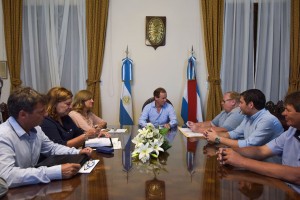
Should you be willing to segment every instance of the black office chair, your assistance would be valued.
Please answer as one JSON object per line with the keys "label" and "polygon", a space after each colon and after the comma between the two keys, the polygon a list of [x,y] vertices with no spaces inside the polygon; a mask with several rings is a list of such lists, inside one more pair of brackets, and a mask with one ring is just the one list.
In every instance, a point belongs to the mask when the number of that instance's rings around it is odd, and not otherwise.
{"label": "black office chair", "polygon": [[[5,122],[8,118],[9,116],[8,112],[8,108],[7,104],[3,102],[3,103],[0,104],[0,110],[1,114],[0,119],[0,123],[1,123]],[[0,96],[1,98],[1,94],[3,85],[3,81],[1,77],[0,78]]]}
{"label": "black office chair", "polygon": [[0,123],[3,123],[4,122],[9,118],[8,107],[6,103],[2,102],[0,105],[0,111],[2,115],[2,119]]}
{"label": "black office chair", "polygon": [[[142,112],[144,108],[147,104],[148,104],[154,101],[154,97],[150,97],[152,98],[147,99],[144,103],[142,107]],[[171,104],[173,107],[173,105],[167,98],[166,102],[167,100],[167,103]]]}
{"label": "black office chair", "polygon": [[270,111],[269,112],[278,118],[282,125],[285,131],[286,130],[289,128],[287,124],[286,123],[285,117],[282,114],[282,113],[285,109],[284,105],[282,100],[281,100],[276,103],[278,104],[274,104],[272,101],[268,101],[265,106],[266,109]]}

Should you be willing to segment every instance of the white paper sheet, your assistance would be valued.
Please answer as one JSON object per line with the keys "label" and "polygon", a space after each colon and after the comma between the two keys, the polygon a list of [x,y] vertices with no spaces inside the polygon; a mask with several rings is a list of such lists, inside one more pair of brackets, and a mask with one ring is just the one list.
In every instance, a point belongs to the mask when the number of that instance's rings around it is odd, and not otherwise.
{"label": "white paper sheet", "polygon": [[110,138],[102,137],[98,138],[93,138],[86,141],[85,144],[86,147],[96,147],[107,146],[111,146],[111,142]]}
{"label": "white paper sheet", "polygon": [[122,148],[121,143],[122,142],[117,139],[119,138],[112,138],[113,148],[116,149],[121,149]]}
{"label": "white paper sheet", "polygon": [[100,160],[90,160],[86,162],[81,168],[78,172],[79,173],[90,173],[92,171],[99,161]]}
{"label": "white paper sheet", "polygon": [[203,137],[205,136],[201,133],[197,133],[193,132],[190,128],[186,128],[178,127],[178,128],[182,134],[183,134],[187,137]]}

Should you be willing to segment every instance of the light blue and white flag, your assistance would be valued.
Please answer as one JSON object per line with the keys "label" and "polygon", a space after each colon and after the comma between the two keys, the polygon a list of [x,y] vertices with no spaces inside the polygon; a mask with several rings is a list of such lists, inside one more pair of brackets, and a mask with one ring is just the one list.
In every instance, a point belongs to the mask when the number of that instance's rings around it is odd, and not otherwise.
{"label": "light blue and white flag", "polygon": [[188,61],[187,72],[187,81],[185,87],[182,101],[181,116],[183,119],[185,124],[188,121],[198,122],[202,122],[203,121],[200,97],[200,94],[198,86],[196,79],[195,66],[196,68],[196,58],[193,56],[191,56]]}
{"label": "light blue and white flag", "polygon": [[126,57],[122,61],[122,91],[120,101],[120,113],[119,120],[121,125],[133,125],[133,119],[132,102],[131,87],[130,82],[132,79],[132,60]]}

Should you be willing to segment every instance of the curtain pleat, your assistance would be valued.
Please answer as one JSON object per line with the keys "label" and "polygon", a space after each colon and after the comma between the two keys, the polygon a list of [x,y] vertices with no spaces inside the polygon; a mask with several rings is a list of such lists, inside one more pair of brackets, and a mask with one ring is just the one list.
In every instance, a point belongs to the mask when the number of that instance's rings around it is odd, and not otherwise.
{"label": "curtain pleat", "polygon": [[299,13],[300,9],[300,1],[298,0],[291,0],[291,23],[290,44],[290,67],[289,86],[288,93],[294,92],[300,90],[300,27],[299,25],[300,17]]}
{"label": "curtain pleat", "polygon": [[100,87],[100,80],[102,69],[104,54],[105,44],[106,28],[107,24],[109,0],[86,0],[86,13],[87,35],[88,62],[88,70],[87,89],[94,94],[93,98],[95,103],[94,104],[93,111],[96,115],[100,116],[101,112]]}
{"label": "curtain pleat", "polygon": [[221,61],[222,49],[223,22],[224,1],[222,0],[201,0],[202,13],[203,19],[204,32],[206,55],[208,74],[209,90],[208,94],[207,113],[206,120],[212,120],[215,116],[221,112],[221,107],[220,102],[222,98],[222,92],[220,84],[221,81],[220,78]]}
{"label": "curtain pleat", "polygon": [[[221,112],[221,107],[220,102],[222,98],[222,92],[220,84],[221,80],[220,79],[221,59],[222,49],[223,22],[224,3],[223,0],[201,0],[202,13],[203,19],[204,32],[206,56],[208,72],[209,91],[208,95],[207,112],[206,120],[212,120],[215,116]],[[206,162],[205,168],[203,188],[202,199],[220,199],[220,181],[216,178],[217,174],[217,169],[215,158],[208,158]]]}
{"label": "curtain pleat", "polygon": [[3,8],[4,24],[5,42],[6,44],[7,62],[10,74],[11,84],[11,90],[21,85],[22,81],[20,79],[21,54],[22,42],[22,0],[2,0]]}

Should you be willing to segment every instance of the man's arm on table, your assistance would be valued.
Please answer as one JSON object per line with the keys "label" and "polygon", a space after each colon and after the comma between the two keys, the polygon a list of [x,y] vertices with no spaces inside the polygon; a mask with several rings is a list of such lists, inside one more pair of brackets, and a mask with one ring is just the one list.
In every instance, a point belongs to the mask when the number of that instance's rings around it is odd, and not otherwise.
{"label": "man's arm on table", "polygon": [[225,163],[222,164],[228,164],[258,173],[264,175],[276,178],[292,183],[299,185],[300,183],[300,167],[293,167],[279,164],[271,163],[255,160],[253,159],[257,159],[261,160],[273,155],[271,149],[266,145],[258,147],[252,146],[253,147],[248,147],[232,149],[221,149],[219,153],[218,159]]}
{"label": "man's arm on table", "polygon": [[211,129],[217,132],[228,132],[228,130],[226,128],[222,127],[213,126],[212,128],[211,126]]}
{"label": "man's arm on table", "polygon": [[238,141],[236,140],[230,139],[230,136],[228,132],[217,132],[214,130],[206,130],[204,134],[207,141],[215,143],[217,137],[219,138],[219,142],[222,144],[232,147],[238,147]]}
{"label": "man's arm on table", "polygon": [[222,134],[225,132],[220,132],[222,133],[217,135],[221,136],[220,139],[220,143],[226,145],[226,146],[235,147],[239,147],[238,142],[238,140],[230,139],[229,136],[228,132],[226,132],[228,135],[228,137],[223,137],[227,134]]}
{"label": "man's arm on table", "polygon": [[204,131],[211,127],[212,127],[211,121],[199,122],[196,123],[189,121],[188,120],[187,125],[193,132],[204,133]]}
{"label": "man's arm on table", "polygon": [[209,128],[218,132],[227,132],[228,130],[226,128],[222,127],[215,126],[212,122],[213,121],[206,121],[204,122],[197,122],[199,123],[188,122],[188,126],[193,132],[197,132],[202,133],[208,129],[209,129]]}

